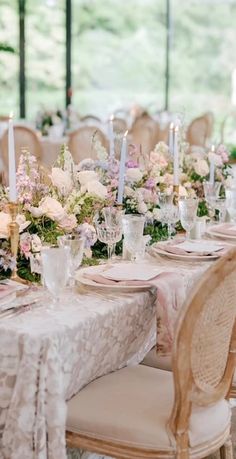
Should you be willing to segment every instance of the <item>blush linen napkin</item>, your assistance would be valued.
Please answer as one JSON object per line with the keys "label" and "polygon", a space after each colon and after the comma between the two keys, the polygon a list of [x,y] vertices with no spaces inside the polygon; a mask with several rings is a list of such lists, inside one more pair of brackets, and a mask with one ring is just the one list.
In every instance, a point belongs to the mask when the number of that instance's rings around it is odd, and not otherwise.
{"label": "blush linen napkin", "polygon": [[135,280],[123,281],[117,281],[105,278],[105,277],[98,273],[93,274],[91,273],[86,274],[86,277],[101,285],[112,286],[112,285],[129,286],[148,286],[156,288],[156,303],[157,337],[157,350],[160,356],[168,356],[171,354],[174,335],[174,331],[175,323],[178,313],[184,302],[186,293],[183,278],[180,274],[172,272],[162,272],[155,277],[148,281],[139,281]]}
{"label": "blush linen napkin", "polygon": [[[186,249],[185,246],[185,242],[182,240],[175,240],[171,241],[158,243],[153,247],[159,248],[166,252],[178,255],[195,256],[199,256],[199,257],[203,256],[218,255],[216,254],[223,255],[230,248],[221,244],[218,249],[214,243],[213,246],[210,242],[202,241],[193,241],[188,244],[186,243]],[[195,245],[196,249],[193,249]]]}

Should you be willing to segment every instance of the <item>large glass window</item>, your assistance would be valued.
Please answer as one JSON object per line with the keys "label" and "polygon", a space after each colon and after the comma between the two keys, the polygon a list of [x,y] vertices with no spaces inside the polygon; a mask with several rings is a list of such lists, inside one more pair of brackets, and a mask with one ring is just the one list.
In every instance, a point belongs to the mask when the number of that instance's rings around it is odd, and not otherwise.
{"label": "large glass window", "polygon": [[235,54],[236,32],[235,24],[236,10],[236,0],[172,0],[172,39],[171,62],[170,97],[170,107],[172,111],[181,110],[185,113],[187,120],[205,111],[212,111],[216,119],[216,128],[219,134],[219,126],[226,113],[232,108],[232,74],[236,64]]}
{"label": "large glass window", "polygon": [[18,74],[19,63],[18,40],[18,4],[17,0],[13,0],[10,2],[7,0],[0,0],[0,115],[8,115],[12,110],[16,116],[19,116],[19,97]]}
{"label": "large glass window", "polygon": [[158,109],[163,108],[164,104],[165,41],[166,37],[165,24],[165,18],[166,0],[130,0],[126,1],[108,0],[73,0],[73,53],[72,57],[73,73],[73,103],[81,113],[91,112],[101,115],[111,112],[115,109],[136,103],[146,107],[151,105]]}
{"label": "large glass window", "polygon": [[31,0],[27,0],[26,5],[26,18],[25,22],[26,26],[26,83],[27,87],[26,94],[27,118],[34,118],[37,110],[43,107],[47,109],[52,109],[63,108],[65,104],[65,0],[45,0],[39,1]]}

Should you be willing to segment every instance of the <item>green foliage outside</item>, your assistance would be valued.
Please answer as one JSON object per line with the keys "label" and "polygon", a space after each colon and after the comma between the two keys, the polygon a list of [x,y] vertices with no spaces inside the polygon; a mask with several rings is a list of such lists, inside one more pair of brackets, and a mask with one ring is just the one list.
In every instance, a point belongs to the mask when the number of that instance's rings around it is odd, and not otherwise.
{"label": "green foliage outside", "polygon": [[[151,112],[163,109],[165,94],[165,53],[166,39],[165,16],[166,0],[73,0],[73,25],[72,32],[73,40],[72,59],[73,105],[82,114],[91,112],[104,117],[117,108],[138,103],[149,108]],[[209,110],[213,111],[216,117],[215,141],[219,141],[219,127],[226,114],[231,110],[231,76],[236,64],[232,58],[236,40],[235,18],[236,14],[236,0],[172,0],[172,18],[170,64],[170,110],[181,112],[187,122],[194,116]],[[34,120],[37,109],[42,105],[50,109],[63,108],[65,97],[65,1],[55,0],[55,6],[49,6],[53,2],[26,0],[26,62],[27,84],[27,117]],[[17,0],[0,0],[0,43],[17,52],[0,52],[0,113],[7,113],[11,110],[18,111],[18,19]]]}

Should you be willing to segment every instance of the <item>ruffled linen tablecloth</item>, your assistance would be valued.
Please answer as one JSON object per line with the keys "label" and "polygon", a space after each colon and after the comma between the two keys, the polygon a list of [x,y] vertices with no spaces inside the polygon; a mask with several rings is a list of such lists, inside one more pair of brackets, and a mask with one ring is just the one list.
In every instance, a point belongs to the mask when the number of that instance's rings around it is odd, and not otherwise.
{"label": "ruffled linen tablecloth", "polygon": [[[114,289],[112,293],[99,292],[81,296],[67,293],[60,304],[54,310],[43,306],[10,318],[0,319],[0,459],[66,459],[65,436],[66,410],[66,402],[83,387],[96,378],[123,367],[141,362],[146,354],[156,344],[156,329],[161,353],[170,353],[173,339],[173,331],[177,313],[181,306],[189,288],[209,265],[208,263],[181,264],[158,259],[154,262],[162,265],[164,272],[155,281],[156,289],[150,286],[150,290],[123,294]],[[88,458],[100,457],[77,451],[77,458]]]}

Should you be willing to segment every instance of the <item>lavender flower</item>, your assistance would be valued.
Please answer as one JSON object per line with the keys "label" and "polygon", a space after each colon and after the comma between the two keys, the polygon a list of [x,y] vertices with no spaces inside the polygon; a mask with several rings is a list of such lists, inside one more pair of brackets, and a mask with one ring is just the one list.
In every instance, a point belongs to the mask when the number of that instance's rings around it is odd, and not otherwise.
{"label": "lavender flower", "polygon": [[2,270],[2,268],[5,272],[8,270],[13,270],[16,264],[14,257],[13,258],[9,250],[0,249],[0,270]]}
{"label": "lavender flower", "polygon": [[84,237],[85,241],[85,248],[89,248],[94,245],[97,240],[97,236],[95,228],[91,225],[86,222],[77,227],[76,232],[77,232],[82,236],[80,237]]}

